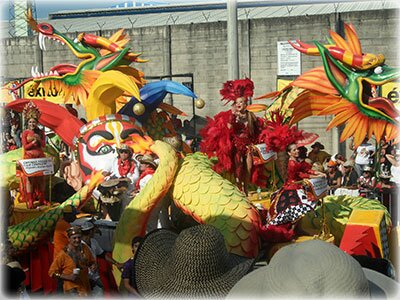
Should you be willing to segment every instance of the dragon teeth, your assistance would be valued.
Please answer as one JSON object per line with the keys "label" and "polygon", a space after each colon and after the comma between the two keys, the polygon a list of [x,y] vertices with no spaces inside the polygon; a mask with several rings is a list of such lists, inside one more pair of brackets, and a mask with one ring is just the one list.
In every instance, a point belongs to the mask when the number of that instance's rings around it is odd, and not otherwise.
{"label": "dragon teeth", "polygon": [[46,51],[45,40],[45,36],[41,33],[39,33],[39,46],[41,50]]}

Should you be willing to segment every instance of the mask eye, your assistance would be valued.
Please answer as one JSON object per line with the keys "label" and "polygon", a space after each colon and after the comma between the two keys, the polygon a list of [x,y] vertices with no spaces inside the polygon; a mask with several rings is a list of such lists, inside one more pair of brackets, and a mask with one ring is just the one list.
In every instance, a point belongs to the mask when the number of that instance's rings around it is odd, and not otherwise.
{"label": "mask eye", "polygon": [[384,71],[383,70],[381,66],[379,66],[375,68],[374,71],[375,74],[380,74]]}
{"label": "mask eye", "polygon": [[113,148],[112,147],[108,145],[103,145],[105,146],[100,147],[97,151],[98,154],[103,155],[107,154],[113,151]]}

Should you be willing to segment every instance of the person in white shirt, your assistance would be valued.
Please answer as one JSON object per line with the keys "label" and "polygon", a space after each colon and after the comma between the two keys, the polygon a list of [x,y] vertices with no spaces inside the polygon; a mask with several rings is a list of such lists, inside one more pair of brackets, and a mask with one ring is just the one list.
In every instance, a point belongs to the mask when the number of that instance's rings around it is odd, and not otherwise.
{"label": "person in white shirt", "polygon": [[361,145],[357,147],[356,151],[355,162],[355,170],[360,177],[363,173],[363,169],[366,167],[371,165],[371,164],[370,160],[373,156],[375,152],[375,146],[369,143],[367,138],[365,138]]}

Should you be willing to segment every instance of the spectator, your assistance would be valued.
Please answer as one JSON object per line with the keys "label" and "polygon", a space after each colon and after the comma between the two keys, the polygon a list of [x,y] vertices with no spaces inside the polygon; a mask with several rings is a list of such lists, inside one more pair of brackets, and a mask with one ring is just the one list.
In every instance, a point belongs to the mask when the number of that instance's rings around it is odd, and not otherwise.
{"label": "spectator", "polygon": [[387,154],[385,155],[392,165],[390,169],[390,172],[392,176],[391,182],[392,180],[398,187],[400,184],[400,150],[396,150],[395,155],[389,154]]}
{"label": "spectator", "polygon": [[18,148],[14,139],[10,134],[11,133],[6,132],[5,137],[6,135],[6,144],[7,152],[10,151],[14,150]]}
{"label": "spectator", "polygon": [[[136,183],[136,190],[131,194],[134,196],[138,194],[151,179],[157,167],[157,165],[154,160],[154,158],[150,155],[145,155],[139,158],[140,165],[139,170],[140,168],[140,175],[138,180]],[[159,223],[158,225],[162,207],[162,201],[160,201],[151,213],[147,223],[147,232],[151,231],[157,228],[162,226]]]}
{"label": "spectator", "polygon": [[393,148],[393,146],[389,143],[385,141],[381,141],[380,158],[380,162],[379,160],[380,166],[380,173],[385,173],[389,172],[392,164],[386,156],[386,154],[392,154]]}
{"label": "spectator", "polygon": [[11,121],[11,135],[14,139],[18,148],[19,148],[22,146],[21,139],[22,130],[21,129],[21,123],[19,114],[14,112],[14,116]]}
{"label": "spectator", "polygon": [[342,154],[338,153],[334,155],[333,155],[331,159],[333,161],[337,163],[337,167],[340,172],[343,173],[344,173],[344,169],[343,165],[346,161],[346,159]]}
{"label": "spectator", "polygon": [[179,234],[169,230],[162,229],[151,232],[144,239],[137,252],[134,262],[136,281],[139,294],[145,298],[180,298],[184,299],[209,298],[224,298],[235,283],[252,269],[255,260],[237,255],[228,252],[221,232],[212,226],[203,224],[184,229]]}
{"label": "spectator", "polygon": [[337,163],[331,160],[332,161],[329,161],[327,165],[328,169],[327,174],[327,181],[329,194],[334,194],[335,190],[341,186],[342,178],[342,173],[338,170],[337,165]]}
{"label": "spectator", "polygon": [[324,151],[322,150],[325,149],[324,145],[318,142],[316,142],[311,146],[312,150],[309,152],[308,157],[313,163],[316,162],[323,164],[325,160],[331,157],[331,155]]}
{"label": "spectator", "polygon": [[367,166],[365,167],[364,167],[362,176],[359,177],[358,181],[358,185],[360,196],[364,197],[369,198],[373,196],[373,191],[375,187],[376,183],[376,179],[372,174],[373,171],[371,167]]}
{"label": "spectator", "polygon": [[230,291],[226,299],[240,299],[244,298],[263,299],[295,298],[304,299],[312,298],[317,299],[332,299],[343,298],[350,299],[367,298],[376,299],[381,298],[394,299],[398,293],[399,287],[398,283],[389,277],[367,268],[363,268],[357,260],[333,244],[316,239],[293,243],[282,248],[274,255],[267,266],[263,266],[243,277]]}
{"label": "spectator", "polygon": [[149,182],[153,175],[157,167],[157,165],[154,161],[153,157],[150,155],[143,155],[140,159],[139,157],[140,168],[139,166],[140,175],[135,185],[136,187],[135,191],[133,192],[133,196],[134,196]]}
{"label": "spectator", "polygon": [[172,113],[171,119],[175,129],[181,129],[182,127],[182,121],[176,117],[178,116],[174,114],[173,115]]}
{"label": "spectator", "polygon": [[354,169],[354,162],[350,160],[348,160],[343,164],[344,170],[343,175],[342,186],[346,188],[353,189],[357,188],[358,175],[357,174]]}
{"label": "spectator", "polygon": [[88,246],[81,243],[81,229],[77,226],[67,229],[68,243],[57,255],[51,265],[48,274],[51,277],[63,280],[63,287],[64,293],[70,296],[77,296],[86,297],[91,294],[91,289],[88,275],[89,271],[94,272],[96,268],[95,260]]}
{"label": "spectator", "polygon": [[355,157],[355,170],[360,177],[363,173],[364,167],[371,165],[371,156],[372,158],[375,152],[375,148],[372,144],[368,143],[368,138],[365,138],[361,145],[357,147],[356,151],[355,152],[356,156]]}
{"label": "spectator", "polygon": [[70,222],[71,223],[76,220],[76,216],[77,212],[75,207],[71,205],[66,205],[63,209],[63,217],[56,224],[53,237],[54,249],[54,253],[53,257],[55,258],[60,251],[68,244],[68,240],[67,231],[71,226]]}
{"label": "spectator", "polygon": [[16,144],[17,148],[20,148],[22,146],[21,139],[21,134],[22,132],[20,127],[20,123],[19,122],[14,124],[11,127],[11,135],[13,138]]}
{"label": "spectator", "polygon": [[300,162],[305,161],[311,164],[312,165],[311,159],[310,161],[307,157],[307,153],[308,151],[306,147],[304,146],[300,146],[299,148],[298,146],[299,154],[298,161]]}
{"label": "spectator", "polygon": [[123,269],[121,277],[123,281],[123,284],[127,291],[129,295],[133,296],[134,297],[138,297],[140,296],[137,290],[137,289],[134,266],[134,262],[139,245],[143,242],[143,238],[139,236],[133,238],[131,244],[132,254],[133,254],[131,258],[123,264]]}

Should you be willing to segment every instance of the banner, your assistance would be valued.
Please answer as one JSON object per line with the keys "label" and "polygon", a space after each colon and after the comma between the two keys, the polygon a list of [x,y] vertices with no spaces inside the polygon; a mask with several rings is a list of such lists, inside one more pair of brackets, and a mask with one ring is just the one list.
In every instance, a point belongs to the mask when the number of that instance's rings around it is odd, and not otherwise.
{"label": "banner", "polygon": [[400,82],[390,82],[383,85],[382,86],[381,96],[387,98],[391,101],[392,101],[395,107],[399,110],[400,110]]}
{"label": "banner", "polygon": [[19,160],[18,163],[21,168],[24,175],[29,177],[36,176],[41,176],[54,174],[54,168],[53,159],[49,157],[44,158],[28,159]]}
{"label": "banner", "polygon": [[24,85],[24,98],[29,99],[45,99],[48,101],[58,104],[73,104],[74,102],[72,98],[68,101],[65,102],[64,95],[64,91],[56,88],[57,87],[52,86],[51,88],[45,89],[41,83],[35,88],[36,84],[32,81]]}

